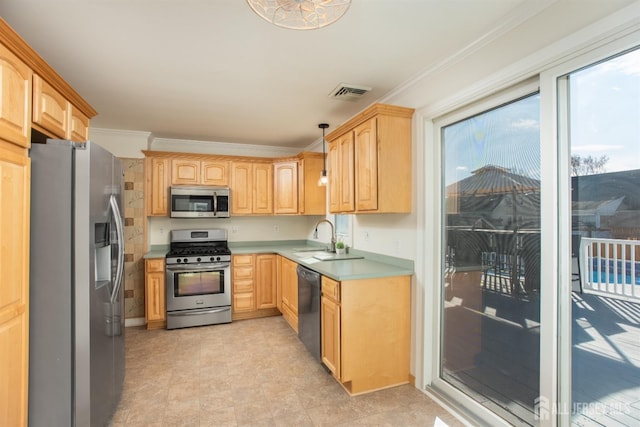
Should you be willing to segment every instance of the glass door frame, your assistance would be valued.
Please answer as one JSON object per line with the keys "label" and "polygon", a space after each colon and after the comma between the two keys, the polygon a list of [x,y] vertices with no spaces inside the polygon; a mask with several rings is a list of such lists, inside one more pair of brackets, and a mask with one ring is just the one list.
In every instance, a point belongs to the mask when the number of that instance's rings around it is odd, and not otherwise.
{"label": "glass door frame", "polygon": [[[542,246],[550,249],[543,251],[541,261],[541,280],[555,283],[557,291],[548,297],[554,299],[546,315],[555,320],[556,329],[553,337],[555,350],[550,361],[556,373],[551,380],[542,376],[540,380],[546,382],[546,388],[556,392],[551,397],[553,414],[550,425],[571,425],[572,408],[571,387],[572,356],[571,251],[571,174],[570,161],[571,155],[569,109],[569,74],[614,57],[634,48],[640,46],[640,31],[636,29],[614,41],[604,42],[591,50],[552,68],[540,74],[541,98],[541,132],[543,176],[555,178],[542,181],[542,192],[554,193],[554,200],[549,200],[552,194],[548,194],[547,203],[557,202],[556,212],[547,209],[542,224],[547,227],[546,239],[543,227]],[[553,234],[548,233],[553,228]]]}
{"label": "glass door frame", "polygon": [[[425,384],[430,384],[427,390],[446,401],[451,400],[464,403],[467,416],[480,422],[496,426],[510,424],[464,393],[447,382],[440,378],[442,346],[441,333],[443,322],[441,275],[444,267],[441,245],[444,240],[444,229],[442,225],[442,215],[443,203],[442,184],[444,177],[442,143],[442,128],[448,125],[536,93],[539,89],[538,78],[534,77],[447,114],[426,123],[425,135],[433,135],[433,150],[428,150],[433,167],[438,173],[433,175],[434,181],[431,186],[435,191],[434,198],[438,200],[427,214],[425,232],[426,242],[432,242],[425,247],[425,259],[432,260],[432,275],[426,278],[427,284],[425,294],[431,297],[425,303],[425,355],[431,357],[432,363],[425,364]],[[542,338],[541,332],[541,360],[543,355]],[[434,229],[431,233],[430,223]]]}
{"label": "glass door frame", "polygon": [[[540,91],[541,200],[541,264],[540,394],[545,400],[541,407],[549,415],[539,420],[539,426],[567,426],[571,424],[571,234],[570,155],[568,113],[568,86],[566,76],[575,71],[624,52],[640,45],[640,25],[631,25],[622,29],[604,30],[605,36],[583,48],[546,67],[534,80]],[[416,384],[446,405],[450,404],[459,412],[461,407],[454,402],[464,402],[465,416],[490,425],[508,425],[505,421],[483,406],[439,378],[440,370],[442,313],[441,306],[441,275],[444,260],[440,251],[443,238],[442,215],[442,170],[441,127],[518,98],[532,91],[528,81],[476,101],[470,99],[458,109],[434,119],[426,115],[419,115],[418,137],[428,142],[424,149],[418,151],[425,171],[421,179],[427,204],[421,209],[423,224],[424,252],[418,251],[421,259],[426,260],[422,270],[424,281],[423,307],[424,316],[421,320],[423,343],[423,364],[418,364]]]}

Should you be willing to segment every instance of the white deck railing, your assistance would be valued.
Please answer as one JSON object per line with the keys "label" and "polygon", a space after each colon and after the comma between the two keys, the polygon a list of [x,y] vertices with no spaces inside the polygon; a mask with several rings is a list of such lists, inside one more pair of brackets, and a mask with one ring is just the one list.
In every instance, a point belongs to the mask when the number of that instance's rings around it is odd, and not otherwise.
{"label": "white deck railing", "polygon": [[591,238],[582,237],[580,244],[580,275],[583,292],[594,293],[627,300],[635,300],[640,301],[640,284],[636,284],[638,280],[636,275],[640,275],[640,262],[637,257],[640,257],[640,241],[634,240]]}

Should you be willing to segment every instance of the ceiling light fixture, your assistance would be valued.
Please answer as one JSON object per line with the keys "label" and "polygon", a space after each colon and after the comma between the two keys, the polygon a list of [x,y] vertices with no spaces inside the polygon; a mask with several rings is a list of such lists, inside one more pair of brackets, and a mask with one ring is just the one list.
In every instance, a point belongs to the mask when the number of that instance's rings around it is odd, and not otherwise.
{"label": "ceiling light fixture", "polygon": [[318,186],[326,186],[328,182],[328,179],[326,167],[325,141],[325,129],[330,126],[326,123],[322,123],[317,126],[322,129],[322,142],[323,164],[323,169],[321,172],[320,178],[318,182]]}
{"label": "ceiling light fixture", "polygon": [[318,29],[329,25],[341,18],[346,12],[350,5],[351,0],[247,0],[248,4],[254,12],[262,18],[274,25],[290,29],[305,30]]}

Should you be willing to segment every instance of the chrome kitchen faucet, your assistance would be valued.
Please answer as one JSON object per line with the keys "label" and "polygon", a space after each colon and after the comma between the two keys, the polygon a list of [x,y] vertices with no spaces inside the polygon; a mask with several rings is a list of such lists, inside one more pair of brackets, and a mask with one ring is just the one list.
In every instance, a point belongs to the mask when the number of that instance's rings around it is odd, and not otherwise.
{"label": "chrome kitchen faucet", "polygon": [[331,227],[331,238],[329,250],[330,252],[335,253],[336,251],[335,245],[336,243],[335,229],[334,226],[331,221],[325,218],[320,220],[316,223],[313,238],[316,239],[318,238],[318,225],[323,222],[324,222],[328,223]]}

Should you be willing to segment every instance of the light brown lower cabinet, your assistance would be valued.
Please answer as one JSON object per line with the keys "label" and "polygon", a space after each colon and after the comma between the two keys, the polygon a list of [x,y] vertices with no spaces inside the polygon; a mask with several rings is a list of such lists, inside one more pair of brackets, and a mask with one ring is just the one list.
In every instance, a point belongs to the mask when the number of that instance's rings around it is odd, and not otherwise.
{"label": "light brown lower cabinet", "polygon": [[321,320],[322,352],[322,361],[349,394],[355,395],[404,384],[410,383],[410,276],[403,276],[343,281],[339,282],[323,276],[322,281]]}
{"label": "light brown lower cabinet", "polygon": [[243,254],[232,256],[232,319],[236,320],[270,316],[279,314],[276,301],[276,254]]}
{"label": "light brown lower cabinet", "polygon": [[281,263],[278,277],[279,287],[281,290],[281,311],[284,318],[297,334],[298,330],[298,293],[297,270],[297,263],[281,256]]}
{"label": "light brown lower cabinet", "polygon": [[145,312],[147,329],[156,329],[166,327],[166,297],[165,274],[165,259],[145,259]]}
{"label": "light brown lower cabinet", "polygon": [[[0,140],[0,174],[2,178],[0,188],[0,204],[2,211],[0,218],[0,233],[2,237],[0,248],[0,269],[2,273],[0,291],[0,376],[2,383],[0,390],[0,426],[22,426],[27,424],[29,349],[29,238],[30,192],[30,160],[25,149]],[[0,72],[3,66],[0,59]]]}

